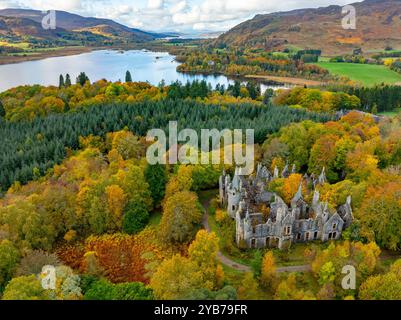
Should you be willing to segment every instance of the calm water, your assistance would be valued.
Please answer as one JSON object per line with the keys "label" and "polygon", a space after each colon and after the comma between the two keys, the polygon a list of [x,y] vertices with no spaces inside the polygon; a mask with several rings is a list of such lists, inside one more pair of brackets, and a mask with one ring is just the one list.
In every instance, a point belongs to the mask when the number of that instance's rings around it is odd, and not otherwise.
{"label": "calm water", "polygon": [[[24,62],[15,64],[0,65],[0,92],[21,85],[31,85],[35,84],[48,85],[58,85],[59,75],[69,73],[73,82],[79,73],[84,70],[92,82],[104,78],[111,81],[125,80],[125,71],[130,69],[133,81],[148,81],[151,85],[156,85],[163,79],[168,84],[177,80],[184,82],[204,79],[214,87],[219,83],[226,86],[233,81],[224,76],[202,75],[190,75],[177,72],[176,69],[179,63],[174,60],[174,56],[167,53],[150,52],[143,50],[134,50],[122,52],[110,50],[103,50],[71,56],[48,58],[41,60]],[[269,86],[262,85],[262,91]],[[279,88],[279,86],[273,86],[273,88]]]}

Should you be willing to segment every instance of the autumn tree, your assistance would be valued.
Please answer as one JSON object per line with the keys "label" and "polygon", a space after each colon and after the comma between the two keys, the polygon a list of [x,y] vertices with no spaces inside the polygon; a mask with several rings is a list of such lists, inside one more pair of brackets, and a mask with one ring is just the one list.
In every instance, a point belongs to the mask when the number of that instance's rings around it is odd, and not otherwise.
{"label": "autumn tree", "polygon": [[149,186],[145,178],[144,173],[142,167],[134,165],[128,164],[123,170],[119,170],[119,172],[113,177],[120,186],[124,191],[128,198],[130,203],[131,202],[141,203],[146,206],[146,207],[149,212],[152,208],[152,202],[151,193],[149,189]]}
{"label": "autumn tree", "polygon": [[18,249],[13,245],[11,241],[7,240],[2,240],[0,243],[0,291],[4,286],[12,277],[16,269],[20,256]]}
{"label": "autumn tree", "polygon": [[267,251],[269,252],[266,252],[263,258],[261,272],[261,277],[260,279],[262,284],[266,287],[271,286],[276,276],[276,270],[275,259],[272,251]]}
{"label": "autumn tree", "polygon": [[192,187],[193,183],[193,177],[192,179],[193,170],[193,166],[180,165],[177,171],[177,174],[170,178],[170,179],[167,185],[166,184],[165,200],[169,198],[171,196],[179,192],[184,191],[190,191]]}
{"label": "autumn tree", "polygon": [[49,300],[50,298],[47,292],[43,288],[39,279],[34,275],[30,275],[28,276],[22,276],[12,279],[9,283],[5,289],[2,299],[5,300]]}
{"label": "autumn tree", "polygon": [[373,186],[369,187],[363,200],[361,207],[357,210],[356,215],[360,220],[362,228],[362,233],[371,240],[375,240],[380,245],[392,250],[398,250],[401,246],[401,241],[400,237],[401,231],[401,182],[391,182],[380,186]]}
{"label": "autumn tree", "polygon": [[326,170],[326,176],[330,182],[334,182],[338,181],[338,174],[335,169],[336,151],[335,147],[338,140],[338,136],[332,135],[325,135],[318,139],[314,144],[311,150],[309,162],[308,166],[309,168],[309,172],[317,174],[321,173],[323,166]]}
{"label": "autumn tree", "polygon": [[122,227],[122,219],[123,211],[127,203],[127,199],[126,195],[120,186],[116,185],[110,185],[105,188],[105,191],[107,199],[107,208],[110,213],[114,223],[118,229]]}
{"label": "autumn tree", "polygon": [[360,287],[359,294],[359,298],[363,300],[401,300],[401,260],[398,260],[390,266],[390,270],[385,274],[378,275],[369,277]]}
{"label": "autumn tree", "polygon": [[163,214],[160,225],[162,237],[168,241],[173,242],[180,242],[182,243],[192,239],[198,225],[201,221],[202,213],[199,207],[198,200],[196,194],[188,191],[182,191],[168,197],[164,205]]}
{"label": "autumn tree", "polygon": [[[302,175],[298,174],[291,174],[288,178],[284,179],[282,187],[278,188],[278,192],[283,199],[286,203],[290,203],[293,198],[297,192],[299,188],[302,181]],[[303,192],[304,197],[306,194],[307,187],[305,183],[302,186]]]}
{"label": "autumn tree", "polygon": [[204,288],[207,288],[211,290],[217,288],[221,284],[224,276],[221,266],[217,264],[217,255],[219,250],[219,246],[218,239],[215,233],[209,233],[205,230],[200,230],[197,234],[195,240],[191,244],[188,249],[189,259],[198,265],[199,269],[202,273],[203,276]]}
{"label": "autumn tree", "polygon": [[56,255],[42,250],[34,250],[27,253],[21,260],[16,271],[16,275],[20,276],[29,275],[37,275],[41,273],[44,266],[48,265],[57,266],[62,264]]}
{"label": "autumn tree", "polygon": [[297,287],[297,283],[296,274],[290,273],[287,278],[280,282],[276,290],[274,298],[277,300],[314,300],[315,298],[313,294],[309,291],[306,291]]}
{"label": "autumn tree", "polygon": [[255,300],[259,299],[259,289],[258,284],[254,277],[252,273],[249,272],[245,274],[240,286],[238,289],[238,299],[243,300]]}
{"label": "autumn tree", "polygon": [[106,234],[99,236],[91,236],[86,239],[85,248],[85,252],[94,252],[98,262],[108,279],[114,283],[129,282],[138,281],[147,283],[148,279],[145,266],[147,261],[143,256],[145,253],[150,252],[155,255],[157,260],[160,261],[173,255],[171,248],[158,245],[159,235],[154,229],[148,228],[135,235],[130,235],[117,233],[111,234]]}
{"label": "autumn tree", "polygon": [[281,142],[279,138],[276,137],[271,139],[266,140],[262,147],[263,153],[263,162],[269,167],[271,167],[273,159],[276,158],[286,159],[289,155],[289,149],[287,145],[285,143]]}
{"label": "autumn tree", "polygon": [[193,291],[202,288],[204,284],[202,274],[195,262],[180,255],[175,255],[170,259],[164,260],[159,267],[151,279],[150,284],[151,288],[152,288],[157,299],[168,300],[180,299],[189,295]]}
{"label": "autumn tree", "polygon": [[104,270],[100,264],[98,258],[95,251],[89,251],[84,254],[83,261],[83,269],[85,270],[85,274],[94,276],[99,277],[100,277],[104,274]]}
{"label": "autumn tree", "polygon": [[237,300],[237,292],[235,288],[231,286],[228,285],[217,291],[212,291],[205,288],[203,288],[190,292],[190,294],[183,299],[188,300]]}
{"label": "autumn tree", "polygon": [[323,125],[318,123],[315,123],[311,121],[303,121],[305,122],[290,125],[284,128],[281,128],[279,132],[280,134],[279,138],[280,142],[285,144],[288,148],[289,155],[288,159],[290,163],[295,163],[297,168],[304,168],[308,165],[310,153],[312,146],[319,136],[321,136],[325,129]]}
{"label": "autumn tree", "polygon": [[316,253],[311,265],[312,272],[316,277],[322,287],[327,286],[334,288],[336,296],[346,296],[350,293],[342,289],[341,282],[343,278],[341,271],[344,265],[352,265],[356,268],[357,283],[361,283],[366,278],[374,273],[376,269],[380,252],[379,247],[373,242],[365,244],[358,242],[353,242],[345,241],[342,243],[332,243],[325,249]]}
{"label": "autumn tree", "polygon": [[[51,222],[51,217],[47,217],[43,212],[43,208],[39,211],[31,201],[20,201],[19,203],[13,204],[7,207],[0,208],[0,218],[3,224],[8,226],[11,238],[16,242],[23,241],[23,244],[29,248],[34,249],[50,249],[54,243],[56,234],[55,227]],[[35,195],[30,198],[33,199]]]}
{"label": "autumn tree", "polygon": [[91,199],[90,208],[87,217],[91,233],[99,235],[104,233],[109,230],[113,230],[113,218],[108,210],[107,206],[107,202],[105,198],[101,196],[96,196]]}
{"label": "autumn tree", "polygon": [[123,158],[125,160],[132,158],[139,159],[144,153],[144,147],[139,140],[140,139],[131,132],[123,130],[113,134],[112,148],[117,150],[118,152]]}

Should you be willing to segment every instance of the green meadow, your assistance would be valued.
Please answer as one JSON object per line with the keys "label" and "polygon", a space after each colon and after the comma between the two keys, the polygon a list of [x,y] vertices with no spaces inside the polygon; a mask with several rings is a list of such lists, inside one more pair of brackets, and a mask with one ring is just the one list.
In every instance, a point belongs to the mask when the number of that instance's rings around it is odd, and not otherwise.
{"label": "green meadow", "polygon": [[384,112],[379,113],[379,115],[390,117],[395,117],[399,114],[401,114],[401,108],[397,108],[399,109],[395,109],[394,111],[390,111]]}
{"label": "green meadow", "polygon": [[344,76],[354,81],[360,82],[367,86],[372,86],[376,84],[385,83],[390,84],[401,83],[401,75],[396,72],[391,70],[387,67],[382,65],[358,64],[352,63],[340,63],[332,62],[322,61],[316,64],[326,69],[331,73],[337,75]]}

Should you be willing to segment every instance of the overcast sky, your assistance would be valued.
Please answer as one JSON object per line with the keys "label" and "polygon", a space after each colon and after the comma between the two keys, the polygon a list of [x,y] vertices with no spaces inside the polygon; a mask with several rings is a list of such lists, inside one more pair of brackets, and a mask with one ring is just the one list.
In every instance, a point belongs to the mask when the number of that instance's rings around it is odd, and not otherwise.
{"label": "overcast sky", "polygon": [[129,26],[146,30],[163,31],[225,31],[245,20],[252,18],[255,14],[311,7],[327,6],[332,4],[343,5],[360,0],[241,0],[0,0],[0,8],[29,8],[41,10],[55,9],[68,11],[86,16],[109,18]]}

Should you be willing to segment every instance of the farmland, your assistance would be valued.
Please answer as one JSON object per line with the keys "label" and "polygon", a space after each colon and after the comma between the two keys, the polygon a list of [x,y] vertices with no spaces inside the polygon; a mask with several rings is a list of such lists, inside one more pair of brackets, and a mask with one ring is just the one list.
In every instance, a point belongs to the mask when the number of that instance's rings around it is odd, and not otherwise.
{"label": "farmland", "polygon": [[391,70],[384,66],[380,65],[361,64],[347,63],[325,62],[319,62],[318,65],[326,69],[331,73],[336,75],[343,76],[350,78],[351,80],[359,82],[367,86],[372,86],[376,84],[385,83],[390,84],[401,83],[401,75]]}

